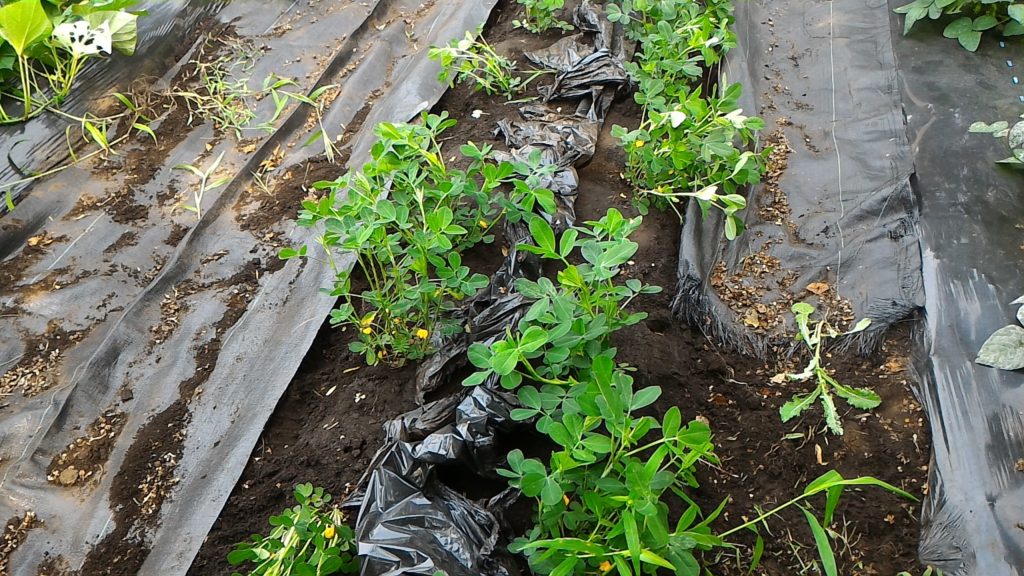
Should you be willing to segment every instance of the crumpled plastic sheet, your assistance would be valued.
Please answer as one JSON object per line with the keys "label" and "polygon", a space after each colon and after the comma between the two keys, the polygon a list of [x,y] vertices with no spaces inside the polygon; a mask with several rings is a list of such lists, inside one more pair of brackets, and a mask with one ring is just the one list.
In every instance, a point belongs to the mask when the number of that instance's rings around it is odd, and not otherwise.
{"label": "crumpled plastic sheet", "polygon": [[[359,507],[355,535],[364,561],[362,576],[429,574],[442,569],[450,576],[503,576],[510,573],[497,555],[504,511],[516,498],[519,492],[508,488],[485,503],[472,502],[442,484],[434,472],[435,466],[459,463],[483,477],[495,477],[494,468],[504,463],[504,453],[495,449],[499,432],[511,430],[510,411],[518,405],[515,395],[502,390],[494,376],[480,386],[428,403],[386,424],[387,438],[348,506]],[[582,99],[572,114],[561,114],[552,105],[528,106],[520,111],[523,121],[503,122],[497,127],[512,150],[498,155],[498,159],[528,159],[533,151],[540,151],[543,164],[558,167],[546,184],[556,192],[558,214],[542,214],[560,230],[575,223],[574,205],[579,181],[574,168],[592,158],[607,105],[627,79],[606,73],[609,69],[621,69],[621,62],[603,52],[600,66],[580,53],[596,54],[576,41],[557,43],[561,54],[547,53],[548,63],[564,62],[572,82],[559,80],[547,95],[561,99]],[[420,403],[467,367],[466,351],[473,342],[490,343],[502,337],[507,329],[517,323],[531,302],[515,292],[514,281],[521,277],[536,279],[543,273],[538,258],[517,248],[532,239],[524,223],[508,224],[503,228],[510,252],[488,286],[455,313],[468,329],[456,336],[434,342],[438,352],[420,366],[417,375],[417,392]],[[623,45],[609,36],[613,28],[594,25],[603,20],[599,7],[584,1],[575,14],[578,26],[589,31],[596,46]],[[591,75],[589,82],[584,76],[586,69]]]}
{"label": "crumpled plastic sheet", "polygon": [[[781,0],[737,3],[735,15],[738,46],[730,51],[721,69],[722,81],[743,84],[743,114],[762,116],[767,124],[758,146],[772,133],[783,132],[789,144],[788,165],[777,182],[786,204],[780,203],[765,185],[756,186],[747,194],[748,208],[742,213],[747,231],[735,241],[724,241],[721,216],[712,210],[708,218],[702,218],[696,202],[687,205],[678,266],[679,283],[674,311],[724,344],[761,357],[770,355],[774,346],[790,346],[795,329],[789,303],[803,300],[824,309],[821,299],[807,288],[819,282],[830,285],[851,304],[854,317],[872,319],[869,329],[843,341],[840,347],[866,352],[875,348],[891,325],[908,317],[923,304],[917,224],[917,205],[910,184],[914,161],[906,132],[885,6],[875,0],[840,0],[824,3]],[[714,282],[718,265],[744,289],[763,291],[756,304],[777,307],[774,314],[745,303],[726,302]]]}

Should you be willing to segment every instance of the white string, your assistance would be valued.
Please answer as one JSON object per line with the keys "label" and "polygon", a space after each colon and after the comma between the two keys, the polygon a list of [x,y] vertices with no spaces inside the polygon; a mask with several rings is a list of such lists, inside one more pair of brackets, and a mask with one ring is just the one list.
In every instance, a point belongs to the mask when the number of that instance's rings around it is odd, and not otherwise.
{"label": "white string", "polygon": [[834,53],[834,0],[829,0],[830,14],[829,22],[830,26],[830,54],[832,102],[832,139],[836,151],[837,163],[838,188],[840,207],[840,212],[836,222],[839,235],[840,245],[836,270],[836,286],[838,290],[840,272],[842,264],[842,254],[845,247],[845,240],[842,225],[842,220],[845,215],[845,206],[843,200],[842,162],[836,134],[837,113],[836,100],[836,87]]}

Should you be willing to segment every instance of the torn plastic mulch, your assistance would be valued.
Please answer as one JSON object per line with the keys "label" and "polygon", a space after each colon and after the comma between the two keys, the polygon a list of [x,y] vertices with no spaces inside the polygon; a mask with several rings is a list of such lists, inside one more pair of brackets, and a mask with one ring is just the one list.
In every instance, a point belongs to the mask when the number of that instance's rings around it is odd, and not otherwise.
{"label": "torn plastic mulch", "polygon": [[746,232],[732,243],[723,241],[721,217],[702,218],[695,202],[688,206],[682,234],[675,311],[719,341],[762,358],[791,346],[794,329],[790,307],[797,301],[812,303],[835,324],[870,317],[871,327],[842,344],[864,352],[875,348],[888,328],[923,305],[917,230],[917,206],[909,183],[913,169],[911,149],[906,133],[886,7],[870,0],[841,0],[819,3],[783,0],[774,2],[739,2],[736,6],[737,47],[728,53],[721,70],[721,82],[743,84],[742,105],[748,115],[760,115],[767,123],[757,146],[773,148],[763,185],[752,187],[744,213]]}
{"label": "torn plastic mulch", "polygon": [[[144,70],[158,77],[147,84],[154,91],[171,90],[208,47],[206,31],[225,52],[209,51],[206,57],[242,60],[253,87],[272,75],[288,75],[296,83],[287,90],[308,94],[320,86],[337,85],[319,119],[311,106],[288,106],[272,134],[248,130],[242,143],[181,106],[164,108],[152,125],[158,140],[127,143],[103,161],[76,165],[26,187],[14,212],[0,219],[0,368],[4,402],[0,415],[0,518],[35,518],[19,546],[1,552],[8,573],[15,576],[43,574],[184,574],[236,483],[265,424],[333,304],[319,292],[335,275],[326,262],[281,263],[278,248],[308,242],[308,231],[290,224],[296,204],[259,191],[253,175],[260,172],[273,191],[302,196],[302,184],[318,166],[331,178],[345,168],[311,160],[323,149],[302,146],[320,119],[333,136],[345,130],[339,157],[360,165],[373,141],[372,128],[381,121],[404,121],[430,107],[444,92],[426,48],[473,30],[486,21],[495,2],[473,0],[424,3],[420,0],[264,4],[260,11],[243,2],[150,1],[151,18],[142,20],[141,51],[126,64],[115,60],[102,86],[120,85],[125,76]],[[40,117],[25,125],[0,129],[0,137],[23,170],[45,168],[64,144],[64,126],[52,118]],[[216,159],[227,184],[204,191],[200,214],[182,209],[198,182],[174,165],[191,164],[206,168]],[[273,97],[253,103],[260,121],[274,115]],[[76,447],[92,444],[93,459],[80,458]],[[25,150],[40,156],[24,163]],[[0,176],[15,178],[2,166]]]}
{"label": "torn plastic mulch", "polygon": [[[449,576],[502,576],[508,574],[497,545],[502,534],[501,512],[519,492],[506,489],[482,505],[467,499],[439,481],[435,466],[459,462],[484,477],[495,477],[494,468],[504,463],[504,455],[494,451],[495,434],[511,427],[509,411],[517,405],[515,396],[501,390],[494,376],[482,385],[425,405],[386,424],[386,443],[376,456],[350,505],[359,507],[355,530],[365,576],[412,574],[432,575],[441,569]],[[570,114],[548,104],[521,108],[522,121],[500,122],[497,133],[503,135],[511,151],[497,155],[497,159],[526,159],[539,151],[543,164],[557,167],[544,184],[556,193],[557,214],[542,214],[559,230],[574,225],[578,177],[574,169],[592,158],[605,113],[617,89],[627,83],[622,67],[622,33],[607,24],[600,7],[584,1],[574,14],[577,26],[586,32],[565,38],[548,50],[527,56],[536,63],[559,71],[553,85],[541,90],[547,100],[581,99],[577,108]],[[457,312],[466,327],[465,333],[434,344],[438,352],[423,363],[417,374],[417,392],[420,403],[469,363],[465,353],[472,342],[492,343],[517,323],[531,302],[514,291],[515,278],[538,278],[542,272],[537,258],[515,248],[531,238],[524,225],[505,223],[504,233],[510,252],[489,285]]]}

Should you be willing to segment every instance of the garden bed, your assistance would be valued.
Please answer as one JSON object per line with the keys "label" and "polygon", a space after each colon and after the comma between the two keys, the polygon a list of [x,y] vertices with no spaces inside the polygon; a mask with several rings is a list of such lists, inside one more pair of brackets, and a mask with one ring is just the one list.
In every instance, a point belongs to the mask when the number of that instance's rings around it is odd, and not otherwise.
{"label": "garden bed", "polygon": [[[649,410],[660,415],[671,406],[679,406],[685,421],[696,418],[710,423],[721,466],[698,468],[701,487],[694,496],[707,512],[727,497],[731,500],[715,525],[720,531],[751,518],[757,508],[770,508],[799,494],[805,485],[831,468],[847,477],[872,475],[922,498],[927,492],[929,433],[920,404],[914,398],[909,370],[909,323],[891,330],[879,352],[869,357],[837,356],[831,362],[841,383],[872,388],[884,399],[877,411],[844,411],[845,436],[825,434],[818,409],[785,424],[779,419],[779,407],[802,387],[771,382],[773,375],[794,367],[783,354],[772,364],[719,349],[700,333],[685,326],[671,314],[671,294],[676,282],[680,224],[675,214],[652,211],[632,238],[641,246],[622,274],[667,288],[665,293],[638,298],[633,307],[648,314],[648,319],[615,335],[619,359],[637,368],[637,386],[660,385],[664,394]],[[228,575],[234,570],[224,559],[234,544],[266,529],[267,518],[289,505],[292,486],[309,481],[339,496],[348,493],[362,476],[384,438],[382,423],[415,407],[414,364],[400,369],[365,365],[361,356],[347,351],[353,336],[325,324],[263,433],[241,477],[189,572],[195,576]],[[841,574],[887,574],[919,570],[917,555],[919,504],[877,490],[846,494],[836,520]],[[577,207],[578,222],[596,218],[611,206],[635,216],[630,186],[620,177],[626,159],[610,133],[612,124],[636,127],[640,112],[629,95],[620,95],[611,109],[592,161],[579,171],[581,182]],[[496,120],[515,116],[515,107],[462,87],[455,87],[434,108],[435,114],[446,110],[460,123],[444,135],[450,147],[469,140],[504,147],[491,133]],[[794,510],[768,522],[765,556],[758,574],[809,574],[817,557],[813,539],[799,510]],[[549,45],[558,35],[532,36],[512,27],[517,5],[503,0],[494,11],[484,34],[492,46],[522,63],[521,51]],[[503,258],[497,246],[477,246],[465,258],[472,271],[491,274]],[[706,558],[719,574],[744,574],[754,540],[752,536],[740,536],[744,560]],[[473,486],[471,498],[488,498],[503,489],[503,482],[491,478],[451,478],[460,487]],[[528,507],[516,508],[511,521],[520,530],[530,524]],[[502,451],[523,447],[522,439],[504,438]]]}

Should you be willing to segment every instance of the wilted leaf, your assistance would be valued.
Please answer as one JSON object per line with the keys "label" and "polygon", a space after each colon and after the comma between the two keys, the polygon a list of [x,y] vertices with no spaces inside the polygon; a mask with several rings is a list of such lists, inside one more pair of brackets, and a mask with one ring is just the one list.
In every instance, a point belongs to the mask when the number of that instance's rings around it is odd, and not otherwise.
{"label": "wilted leaf", "polygon": [[828,284],[820,282],[816,282],[808,285],[807,290],[812,293],[820,296],[828,292],[829,288]]}
{"label": "wilted leaf", "polygon": [[1024,328],[1012,325],[1001,328],[991,335],[987,341],[983,344],[976,359],[977,363],[1005,370],[1016,370],[1024,367]]}

